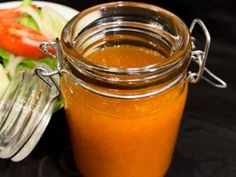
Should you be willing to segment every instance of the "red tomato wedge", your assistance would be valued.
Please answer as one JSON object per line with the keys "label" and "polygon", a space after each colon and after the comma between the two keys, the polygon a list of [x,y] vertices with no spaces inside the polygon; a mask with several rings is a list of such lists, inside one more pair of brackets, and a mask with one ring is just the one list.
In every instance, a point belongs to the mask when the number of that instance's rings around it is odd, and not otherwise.
{"label": "red tomato wedge", "polygon": [[50,40],[39,32],[16,22],[17,21],[5,20],[4,20],[0,18],[0,47],[16,55],[18,55],[30,58],[37,58],[44,57],[45,55],[39,48],[40,41],[41,42],[46,41],[50,41]]}
{"label": "red tomato wedge", "polygon": [[12,8],[10,9],[6,9],[0,10],[0,19],[10,20],[14,20],[16,21],[18,17],[20,17],[22,15],[20,11],[16,8]]}

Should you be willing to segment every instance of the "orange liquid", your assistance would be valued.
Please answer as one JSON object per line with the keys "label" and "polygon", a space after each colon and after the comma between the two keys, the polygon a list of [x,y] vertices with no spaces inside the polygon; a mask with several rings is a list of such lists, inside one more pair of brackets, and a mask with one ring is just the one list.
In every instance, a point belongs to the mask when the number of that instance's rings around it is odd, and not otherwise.
{"label": "orange liquid", "polygon": [[[187,93],[187,84],[183,81],[171,88],[161,94],[141,99],[125,100],[108,98],[94,94],[72,83],[70,87],[73,91],[73,94],[69,91],[65,81],[65,76],[62,76],[62,89],[65,101],[65,105],[74,154],[75,159],[79,169],[84,177],[163,177],[169,167],[183,111]],[[129,46],[120,46],[116,47],[110,47],[96,51],[88,56],[89,60],[93,61],[98,64],[102,64],[117,67],[136,67],[155,63],[162,62],[165,58],[159,54],[135,47]]]}

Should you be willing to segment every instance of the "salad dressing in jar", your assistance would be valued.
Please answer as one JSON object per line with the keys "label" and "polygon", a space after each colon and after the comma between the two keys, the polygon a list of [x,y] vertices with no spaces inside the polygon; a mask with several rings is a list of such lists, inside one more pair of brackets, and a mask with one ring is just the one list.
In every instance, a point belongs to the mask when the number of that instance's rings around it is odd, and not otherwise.
{"label": "salad dressing in jar", "polygon": [[[62,77],[62,90],[65,101],[65,105],[71,138],[74,151],[75,159],[81,172],[84,176],[101,177],[135,176],[144,177],[162,177],[169,166],[181,119],[187,94],[186,76],[178,83],[169,89],[162,93],[154,96],[136,99],[118,99],[105,97],[90,92],[71,82],[69,88],[66,82],[66,75]],[[143,66],[150,58],[150,62],[154,59],[159,60],[159,56],[152,51],[146,49],[130,46],[121,46],[117,47],[109,47],[95,51],[86,57],[90,60],[99,63],[103,63],[108,58],[117,67],[126,65],[124,64]],[[116,89],[116,92],[124,93],[124,90]],[[148,91],[151,88],[147,87],[142,90]],[[122,59],[127,59],[122,63]]]}

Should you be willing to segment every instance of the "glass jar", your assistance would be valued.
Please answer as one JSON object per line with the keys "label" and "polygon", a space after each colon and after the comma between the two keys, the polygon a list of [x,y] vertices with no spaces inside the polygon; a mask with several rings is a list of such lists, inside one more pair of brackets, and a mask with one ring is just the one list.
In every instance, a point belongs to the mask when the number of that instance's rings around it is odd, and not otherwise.
{"label": "glass jar", "polygon": [[187,68],[190,62],[191,54],[191,43],[189,30],[177,16],[161,8],[146,4],[130,2],[114,2],[93,7],[82,12],[71,20],[65,27],[60,41],[62,54],[60,54],[61,68],[61,89],[65,102],[65,108],[76,162],[80,171],[84,177],[163,177],[169,167],[188,91],[188,85]]}
{"label": "glass jar", "polygon": [[[56,87],[63,95],[75,160],[81,173],[85,177],[163,177],[170,164],[187,95],[189,82],[196,83],[202,76],[210,42],[210,35],[201,20],[195,20],[189,30],[181,19],[167,10],[148,4],[133,2],[113,2],[92,7],[78,14],[65,26],[60,40],[55,43],[42,43],[41,48],[50,55],[47,50],[48,46],[55,46],[58,63],[58,71],[47,73],[45,69],[39,67],[37,71],[41,71],[41,75],[48,76],[60,74],[61,85]],[[193,45],[190,34],[197,23],[201,26],[206,36],[206,43],[204,51],[197,49]],[[197,72],[188,72],[188,67],[192,59],[200,66]]]}

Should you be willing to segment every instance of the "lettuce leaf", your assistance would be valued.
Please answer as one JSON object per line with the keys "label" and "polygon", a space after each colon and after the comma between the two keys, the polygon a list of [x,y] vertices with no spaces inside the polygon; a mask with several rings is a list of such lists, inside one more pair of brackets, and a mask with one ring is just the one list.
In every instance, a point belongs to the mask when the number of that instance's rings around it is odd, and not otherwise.
{"label": "lettuce leaf", "polygon": [[28,27],[37,31],[39,31],[39,28],[37,24],[32,17],[31,17],[27,15],[27,16],[22,17],[19,19],[19,23]]}
{"label": "lettuce leaf", "polygon": [[0,49],[0,59],[3,66],[4,67],[6,67],[7,63],[8,64],[10,56],[10,53],[5,50],[1,48]]}
{"label": "lettuce leaf", "polygon": [[10,82],[6,71],[0,63],[0,76],[1,80],[0,85],[0,99],[1,97],[4,93],[8,86]]}
{"label": "lettuce leaf", "polygon": [[56,102],[54,104],[54,112],[55,112],[60,109],[64,107],[64,102],[62,97],[60,96],[61,97],[57,98]]}
{"label": "lettuce leaf", "polygon": [[62,16],[59,14],[53,9],[47,6],[43,6],[41,9],[41,15],[42,21],[44,28],[42,29],[42,33],[47,36],[50,37],[54,38],[56,37],[60,37],[62,31],[66,23],[66,21],[63,16]]}
{"label": "lettuce leaf", "polygon": [[30,0],[23,0],[23,5],[26,6],[31,6],[32,5],[32,1]]}
{"label": "lettuce leaf", "polygon": [[48,58],[42,58],[35,60],[39,63],[37,64],[42,63],[43,63],[50,67],[52,69],[56,69],[57,65],[57,61],[55,59],[47,57]]}
{"label": "lettuce leaf", "polygon": [[41,58],[36,60],[30,59],[25,59],[18,64],[16,68],[16,72],[18,72],[30,69],[30,70],[35,68],[37,65],[41,64],[45,64],[51,68],[54,69],[56,68],[56,61],[54,59],[48,58]]}
{"label": "lettuce leaf", "polygon": [[38,63],[33,60],[24,60],[22,61],[18,64],[16,68],[16,72],[18,72],[26,70],[30,70],[35,68],[37,64]]}

